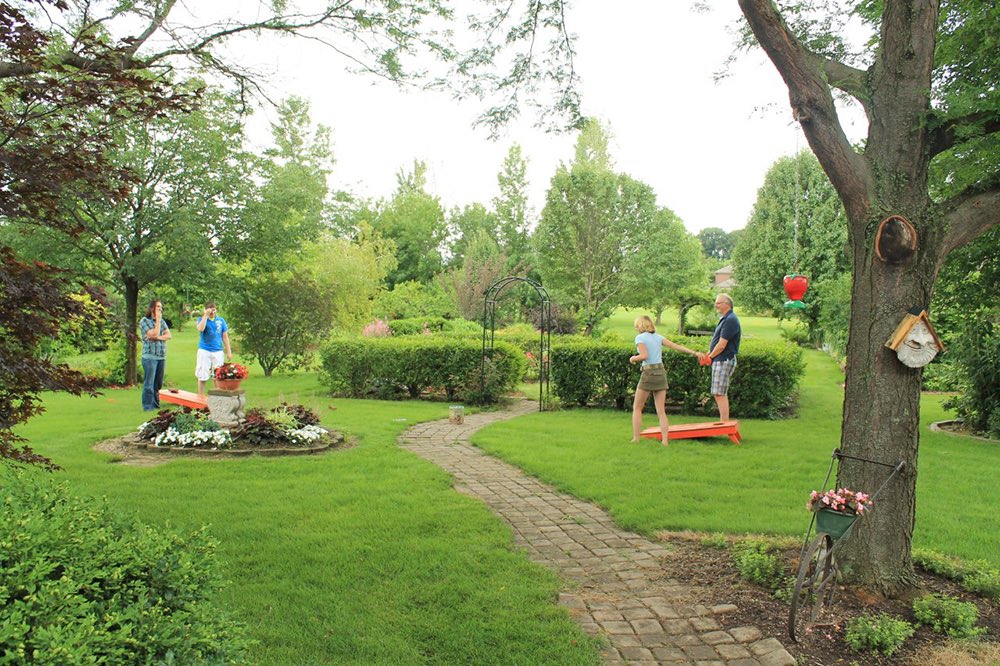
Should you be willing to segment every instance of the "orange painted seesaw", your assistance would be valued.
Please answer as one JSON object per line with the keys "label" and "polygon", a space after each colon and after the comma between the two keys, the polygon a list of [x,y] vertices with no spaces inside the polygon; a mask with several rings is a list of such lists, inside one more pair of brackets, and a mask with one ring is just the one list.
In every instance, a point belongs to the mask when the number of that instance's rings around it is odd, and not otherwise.
{"label": "orange painted seesaw", "polygon": [[[723,421],[721,422],[708,422],[673,425],[669,426],[668,435],[668,440],[721,436],[728,436],[734,445],[739,445],[743,437],[739,432],[739,421]],[[662,436],[658,426],[645,429],[640,433],[640,437],[661,440]]]}

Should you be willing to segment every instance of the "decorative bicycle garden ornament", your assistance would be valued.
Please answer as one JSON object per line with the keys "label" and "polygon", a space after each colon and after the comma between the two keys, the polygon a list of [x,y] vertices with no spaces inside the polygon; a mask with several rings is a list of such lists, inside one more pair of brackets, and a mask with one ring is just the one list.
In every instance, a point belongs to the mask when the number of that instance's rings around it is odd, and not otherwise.
{"label": "decorative bicycle garden ornament", "polygon": [[919,308],[911,308],[897,327],[885,346],[895,351],[898,359],[906,366],[912,368],[920,368],[926,365],[935,358],[938,353],[944,350],[944,345],[936,333],[925,311]]}
{"label": "decorative bicycle garden ornament", "polygon": [[496,309],[499,295],[509,285],[519,282],[526,283],[534,289],[540,300],[539,335],[539,353],[537,358],[539,377],[539,411],[543,411],[549,398],[550,380],[550,354],[552,321],[551,304],[547,291],[537,282],[532,279],[514,276],[509,276],[495,280],[484,293],[483,316],[482,322],[483,326],[482,352],[480,374],[480,390],[485,391],[486,370],[487,362],[493,358]]}
{"label": "decorative bicycle garden ornament", "polygon": [[[790,605],[788,628],[790,637],[797,642],[815,625],[821,622],[823,613],[832,603],[839,572],[835,554],[841,544],[850,534],[858,519],[872,510],[877,497],[896,475],[906,467],[902,460],[892,464],[845,454],[838,448],[833,451],[829,469],[820,490],[812,492],[809,502],[812,515],[800,555],[800,564]],[[827,489],[835,464],[844,458],[892,470],[874,493],[868,494],[841,489]]]}
{"label": "decorative bicycle garden ornament", "polygon": [[916,252],[918,245],[918,236],[914,225],[904,217],[899,215],[891,215],[883,220],[879,225],[876,234],[874,245],[876,256],[882,261],[892,264],[898,264],[907,260]]}
{"label": "decorative bicycle garden ornament", "polygon": [[801,300],[808,288],[808,277],[798,274],[798,244],[799,208],[801,198],[799,168],[798,129],[796,135],[795,179],[794,215],[793,262],[793,274],[783,276],[783,284],[787,299],[783,307],[790,309],[804,309],[805,305]]}

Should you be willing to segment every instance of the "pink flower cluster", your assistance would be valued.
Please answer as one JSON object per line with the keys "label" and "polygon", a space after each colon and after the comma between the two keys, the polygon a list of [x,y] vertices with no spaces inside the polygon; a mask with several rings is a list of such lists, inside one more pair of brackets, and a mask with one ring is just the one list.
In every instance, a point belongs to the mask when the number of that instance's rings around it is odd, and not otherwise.
{"label": "pink flower cluster", "polygon": [[392,333],[387,321],[376,318],[375,320],[365,326],[361,334],[365,337],[389,337]]}
{"label": "pink flower cluster", "polygon": [[807,508],[813,511],[817,511],[824,508],[839,512],[861,515],[873,505],[873,501],[870,496],[862,492],[855,492],[845,488],[835,490],[831,489],[824,493],[817,491],[812,491]]}

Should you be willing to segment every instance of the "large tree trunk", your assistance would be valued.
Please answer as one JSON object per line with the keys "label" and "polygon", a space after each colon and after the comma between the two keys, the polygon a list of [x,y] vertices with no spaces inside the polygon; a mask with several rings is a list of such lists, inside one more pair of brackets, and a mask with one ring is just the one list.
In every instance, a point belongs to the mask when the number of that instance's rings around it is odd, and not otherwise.
{"label": "large tree trunk", "polygon": [[137,280],[127,276],[123,278],[125,306],[125,320],[124,325],[126,358],[125,367],[125,379],[127,386],[137,383],[137,353],[138,337],[137,333],[139,284]]}
{"label": "large tree trunk", "polygon": [[[883,492],[873,513],[860,523],[844,550],[854,580],[867,588],[891,596],[901,596],[916,584],[911,557],[911,540],[914,525],[922,370],[907,368],[885,344],[910,308],[928,309],[941,257],[940,240],[932,230],[940,227],[928,195],[928,170],[930,155],[926,118],[938,3],[887,3],[882,29],[883,52],[871,69],[870,126],[865,155],[871,180],[866,198],[844,199],[847,208],[854,266],[841,446],[845,453],[888,463],[903,462],[906,467]],[[879,222],[890,214],[904,215],[918,231],[918,251],[899,263],[888,263],[877,256],[874,248]],[[845,460],[839,475],[840,485],[871,493],[878,488],[891,470],[869,463]],[[891,36],[920,34],[932,37],[916,44]],[[865,208],[871,210],[862,216],[857,213]]]}
{"label": "large tree trunk", "polygon": [[[847,352],[845,397],[842,424],[841,450],[846,454],[890,464],[901,461],[906,465],[877,498],[874,510],[857,524],[842,550],[851,579],[869,589],[888,596],[902,596],[916,584],[910,552],[914,522],[919,432],[920,394],[922,370],[909,368],[899,361],[894,351],[884,346],[909,308],[928,307],[937,269],[926,247],[910,260],[898,265],[887,264],[873,255],[874,223],[853,242],[854,261],[851,316]],[[891,468],[847,459],[840,466],[837,485],[873,494],[891,474]]]}

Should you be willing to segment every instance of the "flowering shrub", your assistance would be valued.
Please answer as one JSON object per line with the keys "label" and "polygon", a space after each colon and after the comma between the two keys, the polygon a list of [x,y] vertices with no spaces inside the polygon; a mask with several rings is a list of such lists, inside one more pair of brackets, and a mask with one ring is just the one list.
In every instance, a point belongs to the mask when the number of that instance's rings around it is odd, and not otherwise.
{"label": "flowering shrub", "polygon": [[215,379],[222,380],[244,380],[248,375],[248,371],[247,367],[237,363],[225,363],[216,368],[214,373]]}
{"label": "flowering shrub", "polygon": [[375,320],[365,326],[362,332],[363,337],[373,337],[380,338],[389,337],[392,333],[392,332],[387,322],[377,318]]}
{"label": "flowering shrub", "polygon": [[831,489],[824,493],[817,491],[812,491],[807,507],[810,511],[817,511],[821,509],[829,509],[837,512],[861,515],[873,505],[873,501],[870,496],[862,492],[855,492],[845,488],[835,490]]}

